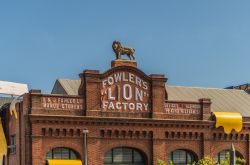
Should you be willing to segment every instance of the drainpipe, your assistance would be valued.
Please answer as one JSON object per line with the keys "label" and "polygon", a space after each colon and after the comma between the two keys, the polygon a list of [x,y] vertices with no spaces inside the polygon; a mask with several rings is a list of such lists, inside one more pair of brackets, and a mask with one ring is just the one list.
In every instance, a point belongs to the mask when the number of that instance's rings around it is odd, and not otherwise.
{"label": "drainpipe", "polygon": [[235,149],[233,143],[231,144],[230,155],[230,165],[236,165],[235,154]]}
{"label": "drainpipe", "polygon": [[88,165],[88,158],[87,155],[88,157],[87,152],[87,134],[90,132],[86,129],[83,130],[84,140],[84,164],[82,165]]}

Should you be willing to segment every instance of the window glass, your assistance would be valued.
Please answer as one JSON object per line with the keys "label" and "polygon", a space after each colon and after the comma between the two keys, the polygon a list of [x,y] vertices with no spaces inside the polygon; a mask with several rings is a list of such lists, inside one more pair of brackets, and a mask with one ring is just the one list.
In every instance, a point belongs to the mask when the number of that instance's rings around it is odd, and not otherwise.
{"label": "window glass", "polygon": [[74,151],[70,150],[70,159],[77,159],[77,156]]}
{"label": "window glass", "polygon": [[53,159],[61,159],[61,148],[57,148],[57,149],[52,150],[53,154]]}
{"label": "window glass", "polygon": [[104,159],[104,164],[107,165],[117,164],[126,165],[143,165],[145,164],[145,160],[141,153],[138,150],[130,148],[122,147],[120,148],[116,148],[112,149],[105,154]]}
{"label": "window glass", "polygon": [[113,149],[113,161],[116,163],[118,163],[122,162],[122,148],[115,148],[117,149]]}
{"label": "window glass", "polygon": [[56,148],[54,149],[53,149],[47,153],[46,158],[46,160],[51,159],[78,159],[78,157],[76,153],[72,150],[67,148]]}
{"label": "window glass", "polygon": [[16,135],[11,135],[10,138],[10,147],[9,145],[10,149],[10,152],[11,154],[15,154],[16,152]]}
{"label": "window glass", "polygon": [[128,148],[123,148],[122,151],[122,156],[123,154],[122,158],[122,162],[127,163],[132,163],[132,156],[133,158],[132,153],[132,149]]}
{"label": "window glass", "polygon": [[192,162],[192,158],[190,154],[188,152],[187,156],[187,160],[188,162]]}
{"label": "window glass", "polygon": [[46,159],[52,159],[52,151],[49,151],[46,156]]}
{"label": "window glass", "polygon": [[69,151],[70,153],[69,149],[65,148],[61,148],[61,159],[69,159],[70,157],[70,156],[69,153],[70,155]]}
{"label": "window glass", "polygon": [[[217,162],[219,162],[219,164],[222,160],[226,160],[227,153],[228,155],[230,151],[229,150],[225,150],[220,152],[219,152],[216,157]],[[237,157],[237,152],[236,155]]]}
{"label": "window glass", "polygon": [[113,159],[114,163],[131,163],[132,161],[132,149],[128,148],[115,148],[117,149],[113,149]]}
{"label": "window glass", "polygon": [[143,162],[143,157],[142,156],[138,151],[134,150],[134,162],[137,163]]}
{"label": "window glass", "polygon": [[112,150],[111,150],[109,151],[105,154],[104,160],[104,163],[112,163]]}
{"label": "window glass", "polygon": [[226,159],[226,155],[228,151],[229,152],[230,151],[226,150],[221,152],[217,155],[217,161],[219,162]]}
{"label": "window glass", "polygon": [[176,150],[173,154],[173,162],[176,163],[186,163],[186,152],[182,150]]}
{"label": "window glass", "polygon": [[191,164],[194,160],[194,156],[192,155],[193,154],[185,150],[176,150],[172,152],[171,155],[171,161],[176,165],[182,165]]}
{"label": "window glass", "polygon": [[[216,161],[220,163],[222,162],[220,161],[226,160],[227,154],[229,157],[230,151],[229,150],[226,150],[219,152],[216,157]],[[236,151],[235,155],[236,153],[236,157],[238,157],[242,158],[242,155],[240,153]]]}

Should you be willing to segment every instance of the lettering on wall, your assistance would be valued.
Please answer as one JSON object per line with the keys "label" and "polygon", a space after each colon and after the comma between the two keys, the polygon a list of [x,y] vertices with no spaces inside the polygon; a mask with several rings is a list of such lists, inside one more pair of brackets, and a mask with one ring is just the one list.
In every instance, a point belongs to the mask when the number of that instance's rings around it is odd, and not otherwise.
{"label": "lettering on wall", "polygon": [[150,91],[149,83],[138,76],[132,73],[123,71],[125,72],[117,72],[102,80],[101,91],[101,97],[102,109],[105,111],[120,111],[118,112],[125,111],[148,111],[149,109],[149,101],[150,95],[149,91]]}
{"label": "lettering on wall", "polygon": [[42,108],[46,109],[61,110],[82,110],[83,108],[83,100],[79,98],[72,98],[56,97],[42,97]]}
{"label": "lettering on wall", "polygon": [[183,103],[165,103],[165,113],[170,114],[177,114],[184,115],[186,114],[197,115],[201,113],[201,106],[199,104]]}

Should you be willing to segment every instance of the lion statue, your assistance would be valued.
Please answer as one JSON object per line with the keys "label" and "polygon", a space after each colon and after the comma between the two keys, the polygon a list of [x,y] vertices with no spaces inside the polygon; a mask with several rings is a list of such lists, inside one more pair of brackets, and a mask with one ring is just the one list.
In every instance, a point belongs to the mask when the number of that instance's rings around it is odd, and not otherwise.
{"label": "lion statue", "polygon": [[112,45],[113,51],[114,51],[116,55],[116,59],[121,59],[121,55],[125,55],[126,54],[130,60],[135,60],[134,53],[135,53],[135,49],[123,46],[121,44],[119,41],[114,41]]}

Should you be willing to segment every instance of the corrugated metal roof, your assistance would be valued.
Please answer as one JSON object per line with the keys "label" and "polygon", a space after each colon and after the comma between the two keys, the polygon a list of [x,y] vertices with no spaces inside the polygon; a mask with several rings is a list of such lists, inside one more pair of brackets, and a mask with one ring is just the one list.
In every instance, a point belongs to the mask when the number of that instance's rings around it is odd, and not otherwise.
{"label": "corrugated metal roof", "polygon": [[81,81],[82,80],[76,80],[62,79],[58,79],[56,82],[52,91],[52,94],[63,94],[61,93],[62,89],[59,88],[61,87],[56,84],[58,83],[62,86],[65,91],[67,95],[78,95],[78,89],[80,85]]}
{"label": "corrugated metal roof", "polygon": [[[211,111],[216,112],[239,112],[244,116],[250,116],[250,95],[246,93],[246,92],[242,90],[232,89],[210,88],[187,87],[179,86],[172,86],[166,85],[166,89],[168,94],[168,99],[170,100],[181,101],[193,101],[197,102],[199,99],[204,98],[210,98],[212,102],[212,104]],[[81,81],[82,80],[70,80],[60,79],[56,81],[58,81],[63,89],[65,90],[68,95],[78,95],[78,89],[80,85]]]}
{"label": "corrugated metal roof", "polygon": [[185,101],[198,101],[198,99],[203,98],[210,98],[212,103],[211,107],[211,111],[216,112],[239,112],[244,116],[250,116],[250,95],[246,93],[246,92],[242,90],[232,89],[208,88],[187,87],[179,86],[171,86],[167,85],[166,88],[168,95],[168,99],[170,100]]}

